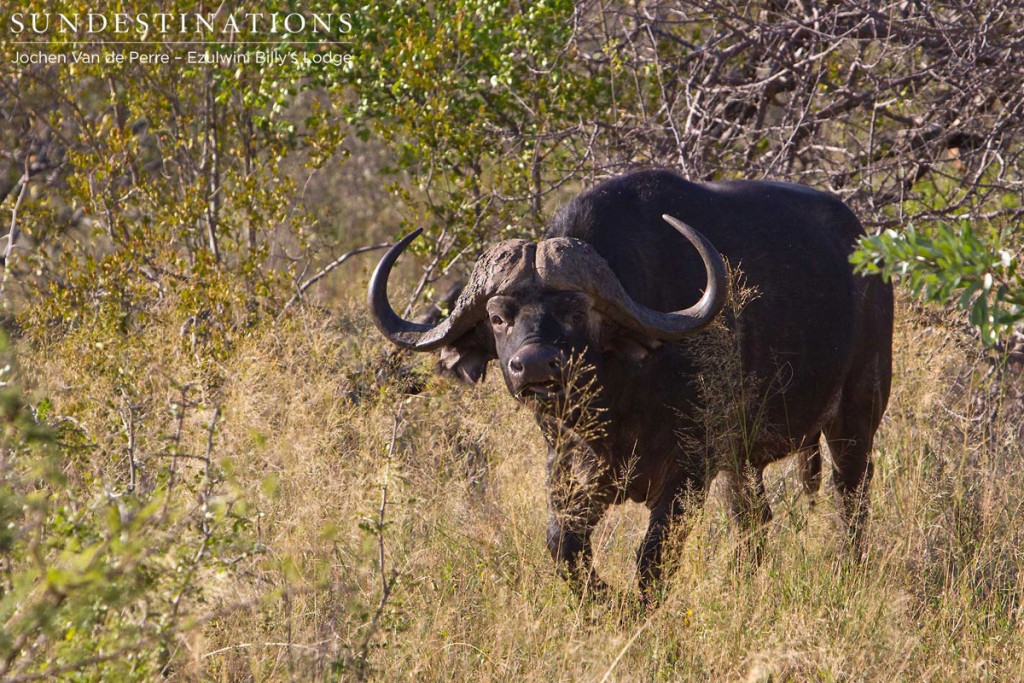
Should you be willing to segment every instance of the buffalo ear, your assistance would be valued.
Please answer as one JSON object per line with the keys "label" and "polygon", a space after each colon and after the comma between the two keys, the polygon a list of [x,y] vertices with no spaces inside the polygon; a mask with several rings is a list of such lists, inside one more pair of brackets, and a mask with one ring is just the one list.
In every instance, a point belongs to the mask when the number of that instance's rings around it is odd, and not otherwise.
{"label": "buffalo ear", "polygon": [[662,342],[656,339],[641,337],[629,330],[616,324],[607,325],[602,335],[602,351],[609,351],[622,356],[636,363],[642,363],[652,351],[660,347]]}
{"label": "buffalo ear", "polygon": [[442,374],[451,376],[467,384],[476,384],[485,377],[488,362],[497,358],[493,345],[493,338],[485,324],[479,324],[452,344],[441,348],[439,370]]}

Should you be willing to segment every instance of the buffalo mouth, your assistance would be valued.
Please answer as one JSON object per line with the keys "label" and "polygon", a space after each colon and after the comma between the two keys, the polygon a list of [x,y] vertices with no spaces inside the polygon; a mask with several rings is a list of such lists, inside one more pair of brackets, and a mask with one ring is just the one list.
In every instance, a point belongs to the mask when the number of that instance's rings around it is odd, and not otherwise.
{"label": "buffalo mouth", "polygon": [[518,392],[518,396],[524,399],[530,399],[548,402],[564,398],[565,394],[565,387],[559,382],[553,380],[548,382],[531,383],[524,387]]}

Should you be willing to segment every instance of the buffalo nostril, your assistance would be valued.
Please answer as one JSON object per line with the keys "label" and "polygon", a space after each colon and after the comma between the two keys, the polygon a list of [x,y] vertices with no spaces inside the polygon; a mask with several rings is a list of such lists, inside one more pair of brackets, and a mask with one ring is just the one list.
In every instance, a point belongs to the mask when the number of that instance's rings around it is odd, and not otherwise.
{"label": "buffalo nostril", "polygon": [[508,378],[516,386],[516,392],[530,385],[545,385],[558,382],[562,374],[562,369],[565,362],[563,355],[559,349],[551,345],[539,343],[528,343],[518,349],[508,362],[507,367]]}

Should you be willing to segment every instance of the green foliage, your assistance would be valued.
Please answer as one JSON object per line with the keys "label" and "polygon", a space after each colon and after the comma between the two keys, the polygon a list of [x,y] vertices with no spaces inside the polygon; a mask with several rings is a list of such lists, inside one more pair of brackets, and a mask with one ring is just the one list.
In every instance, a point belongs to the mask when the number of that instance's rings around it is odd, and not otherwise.
{"label": "green foliage", "polygon": [[[247,550],[240,534],[245,524],[245,507],[236,500],[218,469],[210,463],[201,478],[164,476],[153,486],[113,489],[112,482],[93,478],[73,460],[75,451],[82,447],[80,430],[51,414],[52,404],[46,399],[30,404],[15,382],[6,382],[0,394],[0,552],[5,560],[0,590],[0,675],[12,677],[66,673],[94,665],[108,678],[147,680],[168,666],[175,633],[188,629],[196,617],[194,606],[204,592],[196,574],[227,567],[226,558]],[[10,379],[12,359],[5,353],[8,371],[5,379]],[[171,442],[172,454],[177,455],[182,444]]]}
{"label": "green foliage", "polygon": [[1020,258],[1009,250],[1006,235],[992,231],[981,239],[967,223],[957,229],[944,225],[926,235],[909,226],[902,234],[890,229],[876,236],[865,236],[851,259],[859,273],[880,273],[885,278],[896,277],[907,286],[913,295],[930,302],[953,303],[959,308],[970,312],[970,321],[986,344],[994,344],[1008,335],[1024,318],[1024,274],[1019,270]]}
{"label": "green foliage", "polygon": [[485,0],[464,0],[434,3],[376,2],[363,6],[357,16],[360,54],[345,76],[358,98],[346,108],[348,121],[363,139],[375,135],[393,150],[393,172],[411,175],[411,187],[397,174],[392,193],[412,210],[405,222],[424,229],[436,242],[432,247],[442,267],[468,247],[471,253],[494,236],[537,235],[544,225],[546,196],[572,175],[567,170],[592,131],[581,125],[608,105],[605,84],[572,66],[579,55],[573,37],[577,17],[575,3],[567,0],[550,0],[519,5]]}

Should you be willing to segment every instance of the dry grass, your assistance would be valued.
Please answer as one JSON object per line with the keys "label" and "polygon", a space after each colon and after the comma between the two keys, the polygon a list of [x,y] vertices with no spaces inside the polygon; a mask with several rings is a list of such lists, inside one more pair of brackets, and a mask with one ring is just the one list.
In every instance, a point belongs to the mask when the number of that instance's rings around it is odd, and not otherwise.
{"label": "dry grass", "polygon": [[[895,390],[878,441],[864,562],[851,566],[838,551],[830,496],[809,507],[788,460],[769,470],[768,487],[775,514],[760,567],[734,560],[738,535],[715,496],[688,541],[674,545],[679,566],[666,601],[646,617],[633,611],[631,598],[609,604],[581,604],[554,571],[543,542],[547,515],[543,441],[531,415],[508,397],[496,373],[479,389],[459,388],[429,374],[430,358],[403,359],[424,373],[425,390],[403,395],[383,359],[384,349],[353,296],[333,321],[310,309],[248,339],[226,367],[217,399],[223,410],[216,452],[257,522],[249,530],[263,549],[228,571],[199,576],[209,608],[253,603],[182,636],[173,676],[188,680],[302,680],[317,679],[525,681],[742,680],[1024,680],[1020,618],[1024,485],[1021,447],[1010,405],[987,422],[993,394],[970,371],[971,346],[904,306],[898,325]],[[598,571],[623,595],[635,595],[633,556],[647,518],[639,506],[622,506],[605,518],[595,536]],[[40,382],[54,384],[68,370],[37,359]]]}

